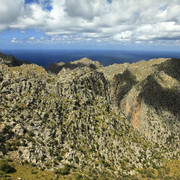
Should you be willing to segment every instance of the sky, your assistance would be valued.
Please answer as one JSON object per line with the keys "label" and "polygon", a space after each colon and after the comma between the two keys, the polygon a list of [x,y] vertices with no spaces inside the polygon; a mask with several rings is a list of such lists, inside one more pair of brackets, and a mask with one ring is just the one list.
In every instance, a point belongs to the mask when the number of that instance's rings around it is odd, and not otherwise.
{"label": "sky", "polygon": [[0,49],[69,49],[115,49],[166,50],[174,50],[179,51],[180,47],[180,0],[15,0],[0,0]]}

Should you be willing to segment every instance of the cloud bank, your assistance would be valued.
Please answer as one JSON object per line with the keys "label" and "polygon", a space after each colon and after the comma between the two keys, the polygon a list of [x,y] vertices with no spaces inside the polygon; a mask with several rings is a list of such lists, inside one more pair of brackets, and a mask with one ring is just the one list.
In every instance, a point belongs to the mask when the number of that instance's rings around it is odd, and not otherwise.
{"label": "cloud bank", "polygon": [[[156,43],[161,43],[168,42],[176,44],[180,44],[180,0],[127,0],[60,0],[20,0],[16,1],[10,0],[0,0],[1,7],[0,12],[0,31],[7,30],[16,30],[25,31],[28,29],[32,28],[43,31],[51,40],[55,37],[62,37],[58,40],[67,39],[70,41],[76,40],[83,41],[110,42],[111,43],[139,43],[143,42]],[[37,42],[43,41],[42,37],[37,40]],[[36,40],[32,38],[28,40]],[[13,42],[17,42],[17,40],[13,40]]]}

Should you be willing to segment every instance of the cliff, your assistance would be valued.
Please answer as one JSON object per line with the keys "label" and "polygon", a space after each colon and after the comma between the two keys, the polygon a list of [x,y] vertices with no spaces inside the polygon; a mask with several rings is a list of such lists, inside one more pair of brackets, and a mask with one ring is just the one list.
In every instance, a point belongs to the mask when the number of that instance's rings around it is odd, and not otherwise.
{"label": "cliff", "polygon": [[[113,102],[125,115],[129,121],[132,125],[134,129],[142,134],[152,141],[161,144],[165,144],[175,148],[179,148],[180,146],[179,132],[180,120],[179,111],[180,113],[180,95],[179,97],[180,89],[180,83],[179,79],[180,71],[180,59],[154,59],[147,62],[145,61],[141,61],[137,63],[132,64],[114,65],[100,69],[105,75],[109,79],[111,90],[111,95]],[[116,66],[116,70],[114,71],[114,67],[112,66]],[[110,69],[112,72],[111,74]]]}
{"label": "cliff", "polygon": [[180,62],[176,59],[157,59],[130,64],[115,65],[104,67],[98,62],[84,58],[84,59],[66,64],[62,63],[56,66],[51,65],[48,71],[38,65],[32,64],[25,64],[13,67],[7,66],[7,63],[0,65],[0,152],[1,157],[12,157],[21,162],[27,161],[33,163],[39,167],[47,169],[57,169],[62,175],[62,169],[69,167],[69,171],[81,172],[84,176],[95,179],[108,177],[111,179],[136,176],[140,169],[152,168],[150,169],[162,168],[164,164],[163,158],[171,160],[174,158],[178,160],[179,156],[179,130],[180,120],[179,115],[180,99],[179,94],[180,88],[180,84],[179,80],[180,76]]}

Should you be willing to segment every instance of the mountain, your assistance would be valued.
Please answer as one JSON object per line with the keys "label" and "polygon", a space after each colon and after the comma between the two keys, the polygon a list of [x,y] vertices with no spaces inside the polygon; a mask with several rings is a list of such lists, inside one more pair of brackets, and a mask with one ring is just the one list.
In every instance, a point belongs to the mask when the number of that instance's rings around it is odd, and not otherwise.
{"label": "mountain", "polygon": [[30,62],[26,61],[27,60],[21,61],[16,59],[14,56],[10,55],[6,55],[0,52],[0,64],[5,64],[11,67],[14,66],[19,66],[23,64],[30,64]]}
{"label": "mountain", "polygon": [[146,61],[142,61],[132,64],[114,65],[104,68],[101,70],[109,80],[111,84],[111,96],[115,105],[119,107],[131,123],[134,129],[139,132],[143,135],[150,140],[159,144],[167,145],[176,148],[180,148],[179,130],[180,124],[180,95],[180,59],[154,59],[147,62]]}
{"label": "mountain", "polygon": [[[82,179],[126,179],[157,178],[162,179],[162,177],[179,179],[179,158],[180,140],[179,132],[180,120],[179,116],[180,98],[180,60],[176,59],[155,59],[148,61],[142,61],[132,64],[127,63],[123,64],[115,64],[104,68],[100,63],[84,58],[80,60],[68,63],[52,64],[47,71],[43,67],[33,64],[24,64],[20,66],[11,67],[6,63],[0,65],[0,138],[0,156],[5,159],[9,158],[13,158],[15,162],[26,163],[30,163],[37,166],[37,168],[53,170],[57,174],[55,178],[72,177]],[[175,163],[174,167],[167,167],[170,163]]]}
{"label": "mountain", "polygon": [[103,65],[102,65],[97,61],[93,61],[87,58],[83,58],[83,59],[71,62],[66,63],[62,62],[58,63],[54,63],[50,64],[50,65],[47,69],[48,72],[51,72],[56,74],[60,72],[63,68],[64,68],[68,69],[67,68],[71,69],[71,70],[76,68],[79,67],[79,68],[82,67],[89,67],[93,69],[97,69],[101,67],[103,67]]}

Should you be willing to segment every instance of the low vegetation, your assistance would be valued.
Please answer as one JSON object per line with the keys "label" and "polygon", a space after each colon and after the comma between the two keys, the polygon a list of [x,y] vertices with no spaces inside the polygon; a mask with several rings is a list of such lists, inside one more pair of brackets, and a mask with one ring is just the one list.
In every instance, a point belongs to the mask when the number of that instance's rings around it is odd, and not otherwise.
{"label": "low vegetation", "polygon": [[[173,85],[171,93],[159,83],[168,76],[165,72],[166,68],[160,71],[158,68],[164,68],[165,65],[159,66],[147,66],[143,71],[143,79],[138,73],[139,66],[130,65],[120,74],[115,75],[112,81],[106,79],[104,74],[96,69],[84,65],[80,67],[73,66],[73,69],[63,69],[57,75],[48,73],[42,68],[36,65],[25,65],[18,67],[9,67],[5,65],[0,65],[0,96],[0,157],[5,159],[0,162],[1,179],[49,179],[103,179],[163,179],[179,179],[179,119],[179,111],[175,111],[180,107],[177,90],[180,86],[174,79],[179,77],[172,76],[174,71],[167,71],[172,74],[170,79]],[[4,158],[10,158],[14,161],[12,162]],[[149,75],[144,77],[146,70]]]}

